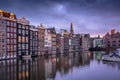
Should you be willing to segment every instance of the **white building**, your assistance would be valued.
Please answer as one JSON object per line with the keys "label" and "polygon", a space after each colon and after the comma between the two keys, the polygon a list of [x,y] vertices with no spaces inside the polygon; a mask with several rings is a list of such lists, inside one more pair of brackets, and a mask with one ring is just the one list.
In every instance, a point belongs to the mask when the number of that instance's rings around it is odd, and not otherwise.
{"label": "white building", "polygon": [[93,40],[93,45],[94,49],[96,47],[104,47],[104,43],[103,39],[99,38],[97,38]]}

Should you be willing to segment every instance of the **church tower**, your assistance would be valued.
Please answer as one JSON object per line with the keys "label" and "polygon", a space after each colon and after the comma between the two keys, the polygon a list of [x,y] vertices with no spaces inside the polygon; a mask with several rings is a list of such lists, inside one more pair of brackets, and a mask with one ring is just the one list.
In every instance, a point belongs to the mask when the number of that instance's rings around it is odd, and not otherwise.
{"label": "church tower", "polygon": [[73,27],[73,25],[71,21],[70,30],[70,36],[73,36],[74,32]]}

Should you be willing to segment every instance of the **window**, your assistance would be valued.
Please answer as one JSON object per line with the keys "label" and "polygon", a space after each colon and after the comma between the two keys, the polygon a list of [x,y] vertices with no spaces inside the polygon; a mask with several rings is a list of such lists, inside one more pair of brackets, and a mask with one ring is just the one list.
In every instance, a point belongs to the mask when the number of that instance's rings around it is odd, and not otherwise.
{"label": "window", "polygon": [[14,57],[16,54],[16,52],[14,52]]}
{"label": "window", "polygon": [[14,28],[14,32],[16,32],[16,28]]}
{"label": "window", "polygon": [[21,28],[21,25],[18,25],[18,28]]}
{"label": "window", "polygon": [[16,38],[16,34],[14,34],[14,38]]}
{"label": "window", "polygon": [[14,27],[16,27],[16,23],[14,21]]}
{"label": "window", "polygon": [[25,29],[25,26],[23,24],[22,29]]}
{"label": "window", "polygon": [[11,40],[11,44],[14,44],[14,40],[12,38]]}
{"label": "window", "polygon": [[8,45],[10,42],[10,40],[8,38],[7,41]]}
{"label": "window", "polygon": [[28,26],[26,26],[26,29],[28,29]]}
{"label": "window", "polygon": [[25,35],[25,30],[22,30],[22,34]]}
{"label": "window", "polygon": [[14,28],[11,28],[11,32],[14,32]]}
{"label": "window", "polygon": [[17,54],[21,54],[21,50],[17,52],[19,53]]}
{"label": "window", "polygon": [[25,44],[22,44],[22,49],[25,49]]}
{"label": "window", "polygon": [[28,44],[28,37],[26,37],[26,41]]}
{"label": "window", "polygon": [[14,51],[16,51],[16,45],[14,45]]}
{"label": "window", "polygon": [[114,43],[116,43],[116,41],[111,41]]}
{"label": "window", "polygon": [[111,45],[114,47],[117,45],[115,44]]}
{"label": "window", "polygon": [[7,38],[10,38],[10,33],[7,33]]}
{"label": "window", "polygon": [[21,34],[21,30],[19,28],[18,33]]}
{"label": "window", "polygon": [[6,42],[4,41],[6,40],[2,39],[2,43]]}
{"label": "window", "polygon": [[6,24],[6,21],[4,20],[2,20],[2,24]]}
{"label": "window", "polygon": [[110,44],[108,44],[108,47],[110,47]]}
{"label": "window", "polygon": [[7,45],[7,49],[9,52],[10,48],[10,47],[11,46]]}
{"label": "window", "polygon": [[9,20],[8,22],[7,20],[7,26],[11,25],[10,24]]}
{"label": "window", "polygon": [[11,38],[14,38],[14,36],[11,32]]}
{"label": "window", "polygon": [[1,25],[2,21],[0,18],[0,23]]}
{"label": "window", "polygon": [[107,42],[110,43],[110,41]]}
{"label": "window", "polygon": [[25,37],[22,37],[22,42],[25,42]]}
{"label": "window", "polygon": [[7,32],[10,32],[10,28],[8,26],[7,28]]}
{"label": "window", "polygon": [[15,23],[11,22],[11,26],[14,26],[14,24]]}
{"label": "window", "polygon": [[18,36],[18,42],[21,42],[21,36]]}
{"label": "window", "polygon": [[16,44],[16,39],[14,39],[14,44]]}
{"label": "window", "polygon": [[26,49],[28,49],[28,44],[26,44]]}
{"label": "window", "polygon": [[26,34],[28,34],[28,30],[26,30]]}
{"label": "window", "polygon": [[21,44],[18,44],[18,49],[21,49]]}

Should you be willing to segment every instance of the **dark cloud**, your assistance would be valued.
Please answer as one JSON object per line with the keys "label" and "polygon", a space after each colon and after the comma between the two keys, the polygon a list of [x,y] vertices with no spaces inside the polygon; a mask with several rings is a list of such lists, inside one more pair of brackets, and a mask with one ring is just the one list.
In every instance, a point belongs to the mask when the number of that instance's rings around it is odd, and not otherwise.
{"label": "dark cloud", "polygon": [[120,24],[119,25],[120,19],[120,0],[1,0],[0,3],[0,7],[1,9],[15,13],[19,17],[25,16],[26,17],[32,22],[30,23],[37,25],[42,22],[43,23],[47,26],[55,26],[59,29],[63,27],[64,29],[64,27],[68,29],[69,29],[69,25],[71,21],[72,22],[75,24],[75,29],[77,33],[84,32],[96,33],[96,32],[100,33],[104,33],[112,28],[116,28],[116,29],[120,30],[119,28]]}

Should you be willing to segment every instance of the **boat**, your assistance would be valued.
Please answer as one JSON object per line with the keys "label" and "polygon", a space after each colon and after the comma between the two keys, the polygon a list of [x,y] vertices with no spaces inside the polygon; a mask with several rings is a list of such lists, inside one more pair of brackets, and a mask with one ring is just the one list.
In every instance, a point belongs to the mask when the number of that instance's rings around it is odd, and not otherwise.
{"label": "boat", "polygon": [[113,53],[111,53],[108,55],[103,55],[102,58],[103,61],[111,61],[116,62],[120,62],[120,49],[117,49],[117,52]]}

